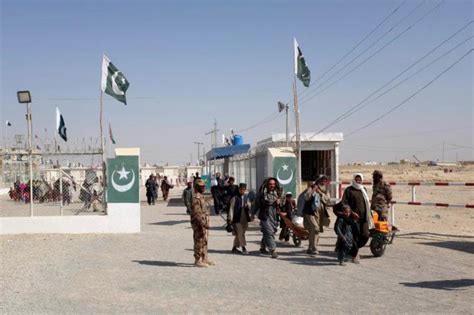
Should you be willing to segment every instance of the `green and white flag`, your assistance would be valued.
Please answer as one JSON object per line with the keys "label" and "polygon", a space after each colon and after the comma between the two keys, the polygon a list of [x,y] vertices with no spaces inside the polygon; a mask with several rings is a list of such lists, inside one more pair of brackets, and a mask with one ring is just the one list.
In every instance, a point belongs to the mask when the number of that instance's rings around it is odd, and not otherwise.
{"label": "green and white flag", "polygon": [[302,53],[297,42],[296,38],[294,38],[294,70],[296,75],[302,82],[305,87],[309,87],[311,78],[309,69]]}
{"label": "green and white flag", "polygon": [[109,136],[112,143],[112,144],[116,144],[116,142],[113,136],[111,125],[110,121],[109,124]]}
{"label": "green and white flag", "polygon": [[56,108],[56,129],[59,135],[63,140],[67,142],[67,138],[66,127],[64,119],[57,106]]}
{"label": "green and white flag", "polygon": [[113,65],[108,57],[104,55],[103,57],[102,70],[102,76],[101,85],[102,91],[108,94],[126,105],[126,92],[129,86],[129,83],[121,71],[119,70]]}

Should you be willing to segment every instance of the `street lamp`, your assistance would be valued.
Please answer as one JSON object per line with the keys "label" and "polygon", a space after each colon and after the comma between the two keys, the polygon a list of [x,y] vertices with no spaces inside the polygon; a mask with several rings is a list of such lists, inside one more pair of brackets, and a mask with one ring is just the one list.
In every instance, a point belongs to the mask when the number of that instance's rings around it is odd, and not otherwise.
{"label": "street lamp", "polygon": [[34,200],[33,191],[33,183],[32,150],[33,146],[32,141],[32,126],[31,103],[31,95],[29,91],[26,90],[22,91],[18,91],[17,94],[18,101],[20,104],[27,103],[27,112],[26,116],[28,133],[28,137],[29,147],[28,151],[29,159],[30,195],[30,216],[33,216],[33,198]]}
{"label": "street lamp", "polygon": [[284,109],[286,112],[286,147],[290,146],[289,145],[289,137],[288,120],[288,115],[289,105],[287,104],[281,103],[283,102],[278,102],[278,108],[279,112],[282,112]]}
{"label": "street lamp", "polygon": [[17,94],[18,99],[19,103],[31,103],[31,96],[29,91],[18,91]]}

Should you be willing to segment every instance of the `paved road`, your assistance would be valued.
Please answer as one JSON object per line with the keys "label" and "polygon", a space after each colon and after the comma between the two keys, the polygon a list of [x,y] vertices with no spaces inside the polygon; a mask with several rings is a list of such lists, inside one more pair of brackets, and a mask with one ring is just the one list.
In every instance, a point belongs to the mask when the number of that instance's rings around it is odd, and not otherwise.
{"label": "paved road", "polygon": [[390,313],[473,313],[472,298],[474,294],[474,237],[462,237],[432,233],[404,232],[387,251],[383,258],[372,258],[368,248],[364,248],[360,265],[349,264],[345,267],[337,266],[334,250],[335,239],[332,230],[327,231],[322,239],[321,254],[315,258],[306,257],[302,248],[279,244],[280,259],[275,260],[257,254],[260,235],[257,225],[252,225],[248,234],[250,257],[230,254],[232,239],[222,228],[223,220],[213,216],[210,244],[210,256],[218,265],[209,269],[193,268],[192,233],[184,208],[177,202],[161,203],[153,207],[142,205],[142,233],[129,235],[29,235],[0,237],[2,265],[0,273],[2,290],[0,309],[1,313],[205,313],[342,313],[353,312]]}

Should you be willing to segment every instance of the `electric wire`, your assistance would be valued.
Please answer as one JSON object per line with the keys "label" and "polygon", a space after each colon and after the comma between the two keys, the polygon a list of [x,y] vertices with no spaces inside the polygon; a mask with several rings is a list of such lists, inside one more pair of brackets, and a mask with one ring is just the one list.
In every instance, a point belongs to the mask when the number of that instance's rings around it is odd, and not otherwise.
{"label": "electric wire", "polygon": [[340,77],[327,86],[322,89],[316,90],[329,82],[329,79],[325,81],[321,84],[315,88],[313,92],[317,92],[314,94],[308,94],[306,99],[301,100],[300,106],[308,102],[328,89],[333,86],[340,81],[359,68],[368,61],[377,55],[386,48],[400,38],[415,26],[422,21],[431,14],[443,4],[445,0],[443,0],[430,10],[398,34],[388,42],[366,58],[361,62],[352,68]]}
{"label": "electric wire", "polygon": [[[355,45],[339,59],[327,70],[320,76],[314,81],[312,82],[310,86],[319,81],[335,68],[337,66],[348,56],[355,50],[364,42],[384,24],[408,1],[404,0],[406,1],[403,1],[386,16],[367,34]],[[305,94],[309,89],[304,89],[299,96],[301,96]]]}
{"label": "electric wire", "polygon": [[[356,105],[352,107],[348,110],[339,116],[327,125],[318,131],[309,138],[311,138],[324,131],[328,129],[339,122],[351,116],[368,105],[374,102],[382,97],[402,84],[423,71],[435,63],[443,58],[447,55],[461,46],[474,37],[474,36],[470,36],[464,40],[443,54],[438,57],[415,72],[401,81],[396,84],[366,103],[362,107],[361,105],[371,97],[383,88],[393,81],[407,70],[433,52],[433,50],[418,60],[403,71],[393,79],[386,84],[385,84]],[[472,23],[471,21],[468,25]]]}
{"label": "electric wire", "polygon": [[368,100],[377,93],[400,77],[402,75],[429,56],[451,39],[461,32],[463,30],[474,22],[474,21],[471,21],[457,31],[452,35],[441,43],[432,49],[426,54],[410,65],[401,72],[387,82],[379,88],[370,94],[357,104],[349,109],[345,112],[332,121],[318,132],[318,133],[326,130],[337,123],[349,117],[367,106],[380,98],[421,72],[464,44],[473,38],[474,36],[470,36],[465,39],[461,42],[423,67],[403,80],[398,83],[376,97],[369,101]]}
{"label": "electric wire", "polygon": [[405,104],[408,102],[436,81],[460,62],[467,56],[472,53],[473,49],[472,48],[464,54],[448,67],[446,68],[431,80],[404,100],[389,110],[368,123],[353,131],[349,133],[346,137],[349,137],[358,132],[376,123]]}

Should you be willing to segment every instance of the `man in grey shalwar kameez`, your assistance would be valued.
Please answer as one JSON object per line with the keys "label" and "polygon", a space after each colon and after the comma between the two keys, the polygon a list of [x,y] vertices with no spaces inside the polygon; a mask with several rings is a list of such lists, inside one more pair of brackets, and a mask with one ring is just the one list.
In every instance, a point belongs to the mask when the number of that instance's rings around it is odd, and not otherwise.
{"label": "man in grey shalwar kameez", "polygon": [[260,193],[258,197],[257,205],[255,209],[258,214],[262,235],[260,252],[263,254],[271,253],[271,258],[277,258],[278,256],[276,251],[275,234],[277,230],[277,213],[276,211],[280,201],[279,194],[277,187],[277,182],[275,178],[271,178],[266,181],[266,185]]}

